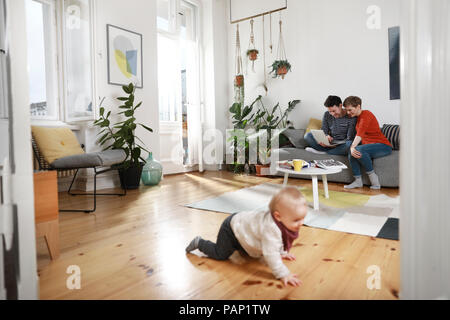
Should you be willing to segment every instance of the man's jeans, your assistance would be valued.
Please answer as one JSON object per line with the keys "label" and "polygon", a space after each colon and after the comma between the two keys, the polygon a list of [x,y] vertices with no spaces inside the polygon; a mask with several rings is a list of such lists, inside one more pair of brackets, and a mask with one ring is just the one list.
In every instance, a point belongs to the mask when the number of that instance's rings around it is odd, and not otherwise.
{"label": "man's jeans", "polygon": [[345,143],[333,148],[329,148],[323,147],[317,143],[317,142],[313,136],[310,132],[306,135],[305,139],[309,146],[319,151],[322,151],[328,153],[326,154],[335,155],[347,155],[349,151],[349,149],[352,143],[352,141],[348,141]]}
{"label": "man's jeans", "polygon": [[385,144],[379,143],[374,144],[370,144],[360,145],[355,148],[362,154],[361,158],[357,159],[352,156],[350,152],[348,153],[349,160],[352,170],[354,176],[357,177],[361,176],[361,165],[365,169],[366,173],[372,172],[374,170],[373,167],[372,159],[383,157],[388,155],[392,153],[392,148]]}

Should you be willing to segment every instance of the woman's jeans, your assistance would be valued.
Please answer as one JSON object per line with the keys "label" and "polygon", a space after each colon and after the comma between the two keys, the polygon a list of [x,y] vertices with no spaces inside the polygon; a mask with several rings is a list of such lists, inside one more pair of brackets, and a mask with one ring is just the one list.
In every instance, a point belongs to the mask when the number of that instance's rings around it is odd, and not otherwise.
{"label": "woman's jeans", "polygon": [[358,145],[355,149],[360,152],[362,156],[361,158],[357,159],[352,156],[350,152],[348,153],[349,160],[352,170],[354,176],[357,177],[361,176],[361,165],[365,169],[366,173],[372,172],[374,170],[373,167],[372,159],[383,157],[388,155],[392,153],[392,148],[386,144],[378,143],[373,144]]}
{"label": "woman's jeans", "polygon": [[349,149],[352,143],[352,141],[348,141],[344,144],[342,144],[333,148],[329,148],[323,147],[317,143],[317,142],[313,136],[310,132],[305,136],[305,139],[309,146],[315,149],[316,150],[326,152],[327,154],[334,155],[347,155],[349,151]]}

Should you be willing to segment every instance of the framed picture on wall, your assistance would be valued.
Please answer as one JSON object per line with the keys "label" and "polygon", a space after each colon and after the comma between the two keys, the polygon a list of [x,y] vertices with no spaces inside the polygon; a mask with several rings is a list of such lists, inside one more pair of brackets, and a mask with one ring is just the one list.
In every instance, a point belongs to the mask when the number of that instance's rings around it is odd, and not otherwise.
{"label": "framed picture on wall", "polygon": [[141,34],[108,24],[107,25],[107,41],[108,63],[108,83],[115,85],[127,85],[130,83],[134,83],[136,88],[143,88],[143,55],[142,44],[143,42]]}
{"label": "framed picture on wall", "polygon": [[397,100],[401,98],[400,85],[400,27],[396,26],[398,27],[393,27],[388,29],[389,39],[389,64],[390,86],[390,100]]}

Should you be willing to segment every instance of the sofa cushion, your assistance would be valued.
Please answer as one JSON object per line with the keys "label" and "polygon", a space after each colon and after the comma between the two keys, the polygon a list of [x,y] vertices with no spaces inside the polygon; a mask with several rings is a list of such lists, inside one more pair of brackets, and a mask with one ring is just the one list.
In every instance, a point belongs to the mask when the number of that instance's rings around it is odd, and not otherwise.
{"label": "sofa cushion", "polygon": [[296,148],[303,148],[307,147],[307,143],[304,138],[305,133],[305,129],[287,129],[281,134],[283,135],[287,138],[288,138],[291,144]]}
{"label": "sofa cushion", "polygon": [[318,119],[312,118],[311,118],[307,127],[306,130],[305,134],[310,132],[312,130],[320,130],[322,127],[322,121]]}
{"label": "sofa cushion", "polygon": [[120,149],[121,150],[109,150],[101,152],[89,153],[84,154],[80,155],[75,155],[62,158],[58,159],[51,163],[51,166],[56,169],[66,169],[89,168],[95,167],[110,166],[116,164],[122,163],[126,159],[126,155],[124,151]]}
{"label": "sofa cushion", "polygon": [[401,126],[397,125],[384,124],[381,130],[383,134],[389,141],[392,145],[393,146],[393,150],[399,150],[400,148],[400,127]]}

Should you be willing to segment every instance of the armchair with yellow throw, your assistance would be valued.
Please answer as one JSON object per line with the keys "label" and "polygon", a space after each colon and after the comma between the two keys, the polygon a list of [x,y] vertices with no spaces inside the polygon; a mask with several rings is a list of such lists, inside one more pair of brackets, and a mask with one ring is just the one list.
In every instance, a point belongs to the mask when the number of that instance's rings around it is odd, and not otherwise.
{"label": "armchair with yellow throw", "polygon": [[[119,194],[103,193],[97,193],[96,184],[97,176],[112,170],[119,170],[112,166],[122,163],[126,158],[126,153],[122,150],[110,150],[99,152],[85,153],[72,130],[68,128],[49,128],[37,126],[32,126],[32,143],[34,155],[39,170],[56,170],[59,172],[69,172],[74,175],[68,191],[71,196],[82,195],[93,195],[93,209],[80,209],[60,210],[60,212],[80,212],[91,213],[96,210],[96,197],[101,195],[112,196],[122,196],[126,195],[126,190],[124,187],[124,192]],[[80,169],[86,169],[91,167],[94,171],[94,193],[73,193],[71,190]]]}

